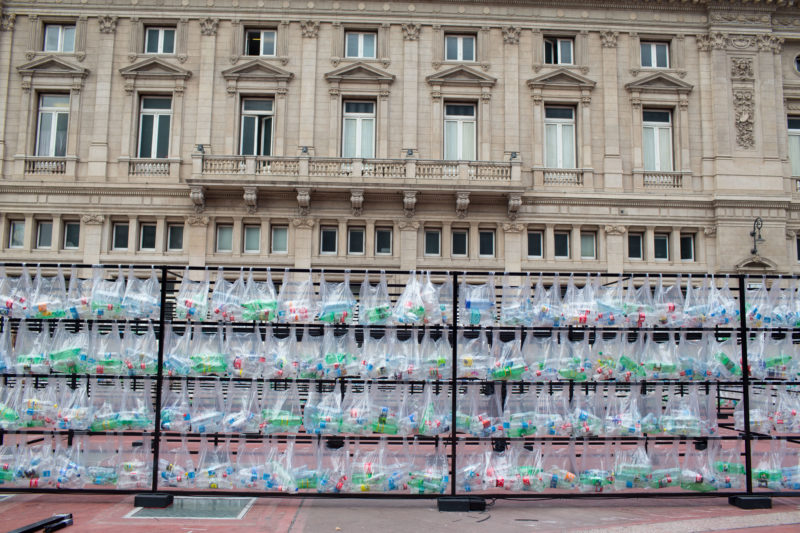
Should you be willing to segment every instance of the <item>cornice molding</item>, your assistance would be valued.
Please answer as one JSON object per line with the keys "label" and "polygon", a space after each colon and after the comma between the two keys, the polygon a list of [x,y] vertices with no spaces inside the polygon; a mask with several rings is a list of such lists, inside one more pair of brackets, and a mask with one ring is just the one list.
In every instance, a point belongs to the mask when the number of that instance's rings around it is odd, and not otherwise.
{"label": "cornice molding", "polygon": [[101,187],[66,187],[58,185],[48,186],[22,185],[16,186],[8,184],[6,185],[0,185],[0,194],[36,194],[59,195],[84,195],[146,197],[156,196],[159,197],[184,197],[186,194],[186,188],[176,189],[161,189],[150,186],[146,188],[118,188],[105,186]]}

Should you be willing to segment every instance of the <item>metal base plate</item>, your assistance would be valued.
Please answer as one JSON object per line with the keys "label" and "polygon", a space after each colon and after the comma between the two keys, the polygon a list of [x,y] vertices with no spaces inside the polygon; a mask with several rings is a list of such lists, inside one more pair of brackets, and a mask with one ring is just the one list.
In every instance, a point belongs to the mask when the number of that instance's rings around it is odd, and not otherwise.
{"label": "metal base plate", "polygon": [[459,512],[482,511],[486,510],[486,503],[485,498],[473,496],[455,496],[451,497],[441,497],[437,499],[439,512]]}
{"label": "metal base plate", "polygon": [[728,503],[742,509],[772,509],[772,500],[770,497],[762,496],[729,496]]}
{"label": "metal base plate", "polygon": [[147,494],[136,494],[134,501],[134,507],[157,508],[165,508],[173,503],[173,494],[153,493],[149,493]]}

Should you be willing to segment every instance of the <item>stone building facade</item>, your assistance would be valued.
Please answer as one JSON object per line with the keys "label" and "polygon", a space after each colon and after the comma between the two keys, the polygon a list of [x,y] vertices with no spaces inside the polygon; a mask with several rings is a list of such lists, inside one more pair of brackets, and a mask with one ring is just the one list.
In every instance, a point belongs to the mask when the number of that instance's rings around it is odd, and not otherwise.
{"label": "stone building facade", "polygon": [[[379,268],[581,271],[797,272],[800,268],[800,11],[793,0],[746,2],[620,0],[612,3],[524,1],[507,2],[302,0],[55,0],[0,2],[0,241],[4,261]],[[764,221],[756,254],[751,233],[756,216]]]}

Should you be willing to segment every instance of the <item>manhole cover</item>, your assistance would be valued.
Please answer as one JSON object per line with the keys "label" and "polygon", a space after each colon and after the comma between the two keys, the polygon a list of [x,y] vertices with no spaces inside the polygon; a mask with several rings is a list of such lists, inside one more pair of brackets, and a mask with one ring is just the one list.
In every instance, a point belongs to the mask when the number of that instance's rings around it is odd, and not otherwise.
{"label": "manhole cover", "polygon": [[170,518],[193,519],[242,519],[254,502],[254,498],[222,498],[200,497],[175,497],[172,505],[166,508],[137,508],[127,514],[124,518]]}

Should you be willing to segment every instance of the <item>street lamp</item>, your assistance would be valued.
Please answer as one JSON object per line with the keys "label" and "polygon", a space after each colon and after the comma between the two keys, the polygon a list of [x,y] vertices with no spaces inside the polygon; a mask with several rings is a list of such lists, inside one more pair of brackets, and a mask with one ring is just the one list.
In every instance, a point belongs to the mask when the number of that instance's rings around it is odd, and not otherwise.
{"label": "street lamp", "polygon": [[765,242],[765,239],[762,238],[761,231],[763,224],[761,217],[757,217],[754,221],[753,226],[753,231],[750,232],[750,236],[753,237],[753,247],[751,250],[752,255],[758,255],[757,244]]}

